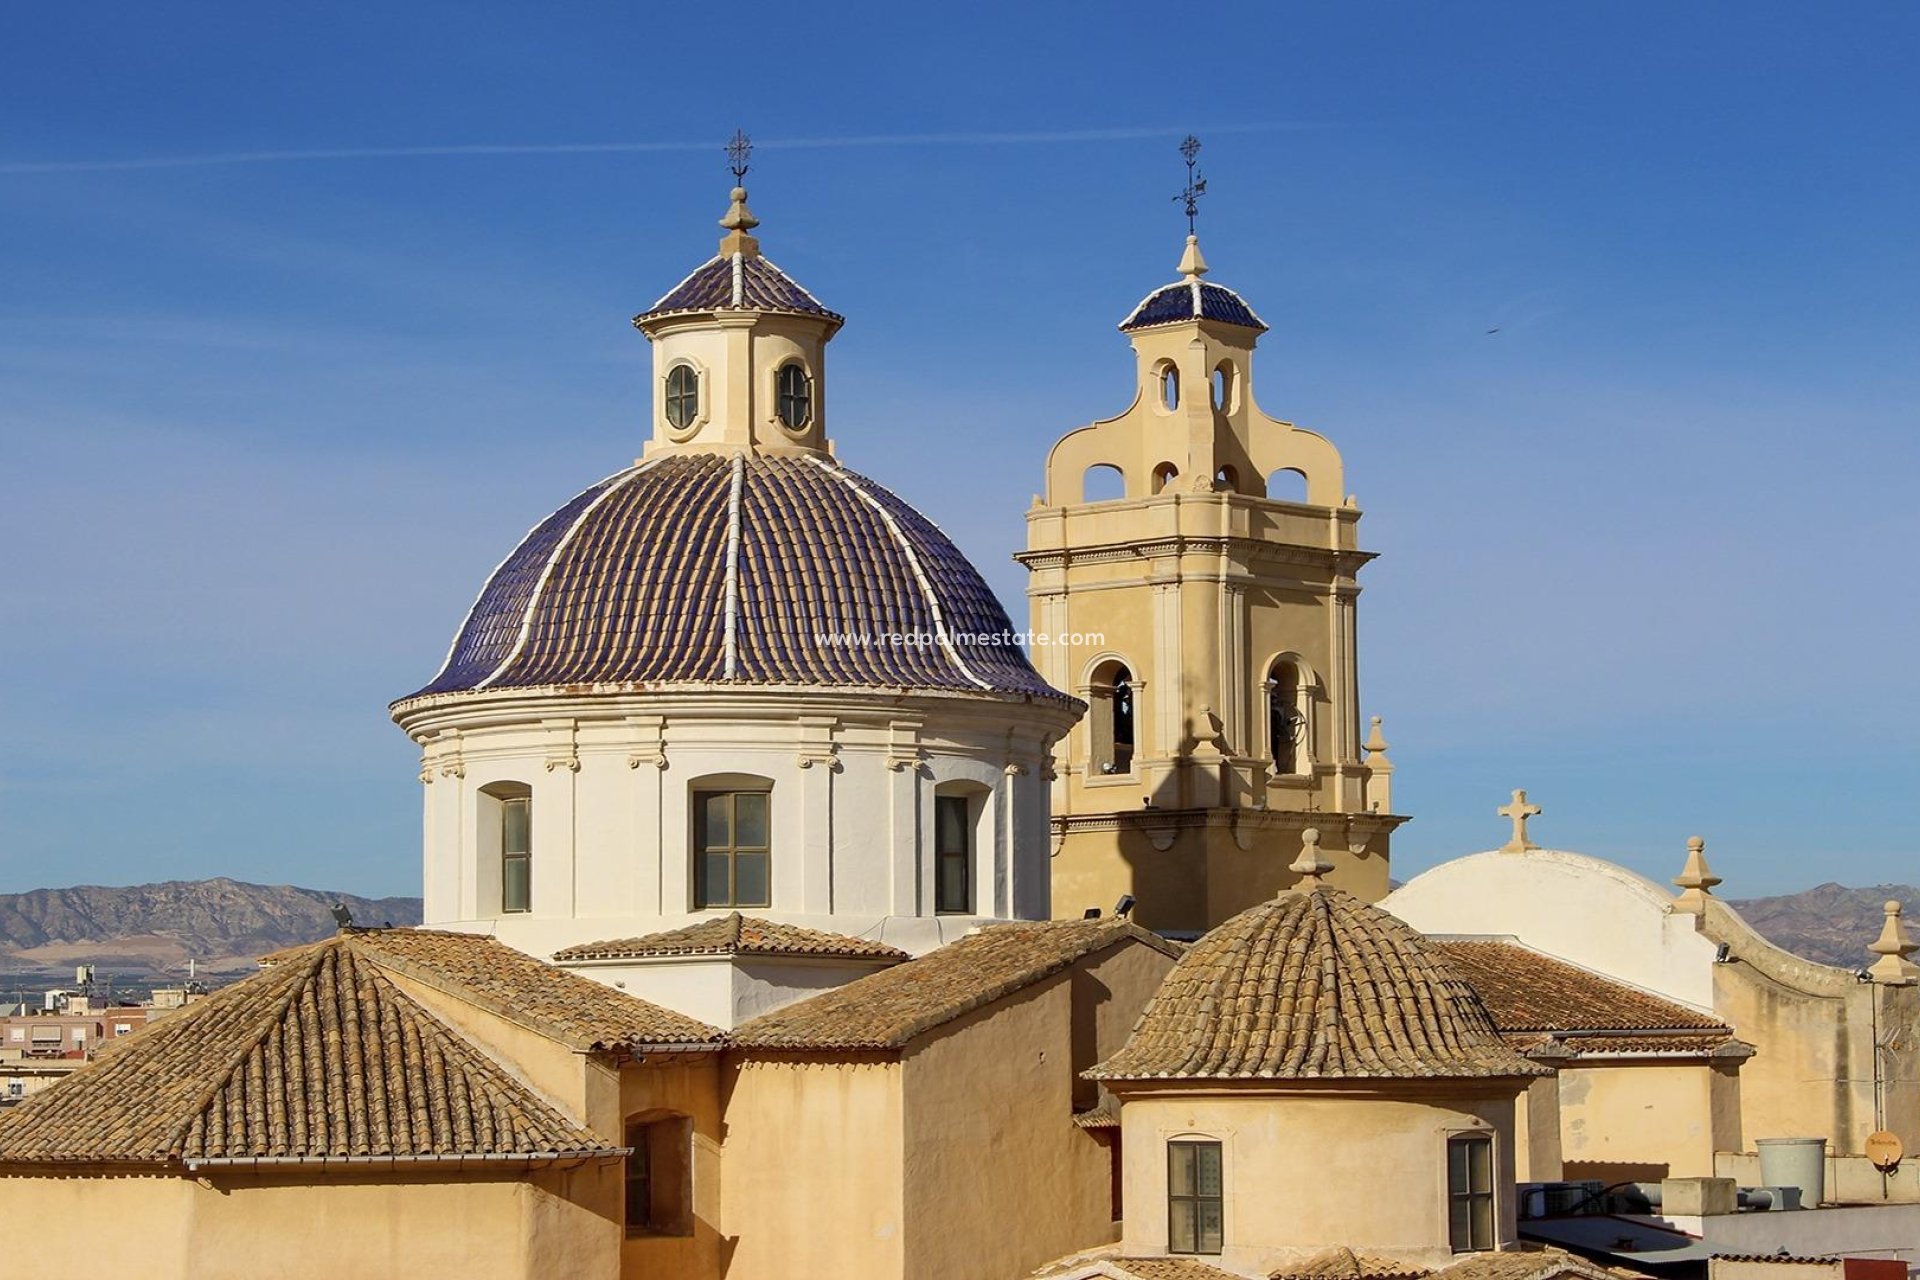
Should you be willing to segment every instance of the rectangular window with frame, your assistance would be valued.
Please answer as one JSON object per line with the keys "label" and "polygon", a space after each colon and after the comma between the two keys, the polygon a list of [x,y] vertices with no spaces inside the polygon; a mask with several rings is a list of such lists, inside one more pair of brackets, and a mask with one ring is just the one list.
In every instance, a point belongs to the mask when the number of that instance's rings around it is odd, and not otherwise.
{"label": "rectangular window with frame", "polygon": [[969,799],[963,795],[940,795],[935,797],[935,909],[937,913],[971,913],[974,909],[972,886],[972,840]]}
{"label": "rectangular window with frame", "polygon": [[531,847],[530,796],[515,796],[500,800],[501,844],[501,911],[506,912],[527,912],[531,910]]}
{"label": "rectangular window with frame", "polygon": [[1169,1252],[1179,1254],[1221,1254],[1223,1247],[1223,1203],[1222,1144],[1216,1141],[1174,1141],[1168,1143],[1168,1172]]}
{"label": "rectangular window with frame", "polygon": [[770,793],[765,791],[697,792],[694,798],[695,838],[695,906],[699,908],[722,907],[770,907]]}
{"label": "rectangular window with frame", "polygon": [[1447,1149],[1450,1245],[1454,1252],[1471,1252],[1495,1249],[1495,1204],[1493,1170],[1493,1141],[1490,1135],[1473,1134],[1449,1137]]}
{"label": "rectangular window with frame", "polygon": [[693,1234],[691,1166],[692,1122],[685,1116],[669,1116],[628,1122],[625,1135],[629,1153],[625,1162],[625,1229],[628,1236],[649,1235],[685,1236]]}

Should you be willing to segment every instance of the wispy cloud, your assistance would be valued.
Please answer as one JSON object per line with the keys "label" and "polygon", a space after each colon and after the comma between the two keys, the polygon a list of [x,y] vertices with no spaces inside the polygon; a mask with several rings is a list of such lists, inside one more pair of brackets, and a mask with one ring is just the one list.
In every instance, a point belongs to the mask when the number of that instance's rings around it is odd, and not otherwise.
{"label": "wispy cloud", "polygon": [[[123,158],[0,162],[0,175],[18,175],[176,169],[327,161],[443,157],[498,157],[718,151],[720,144],[710,141],[627,141],[611,142],[435,145],[321,148],[220,152]],[[1033,145],[1135,140],[1178,136],[1189,131],[1212,135],[1317,130],[1329,125],[1305,122],[1267,122],[1208,126],[1158,126],[1071,130],[950,132],[755,139],[755,147],[767,150],[830,149],[881,147]]]}

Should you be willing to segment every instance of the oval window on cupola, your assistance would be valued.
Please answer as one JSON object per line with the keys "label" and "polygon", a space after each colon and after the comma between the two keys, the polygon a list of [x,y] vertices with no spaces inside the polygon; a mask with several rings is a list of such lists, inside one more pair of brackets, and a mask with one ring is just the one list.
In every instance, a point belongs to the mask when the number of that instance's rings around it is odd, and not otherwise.
{"label": "oval window on cupola", "polygon": [[787,429],[797,431],[803,429],[810,423],[812,415],[812,394],[811,379],[802,365],[797,362],[789,362],[779,369],[776,380],[776,408],[779,420]]}
{"label": "oval window on cupola", "polygon": [[673,367],[667,375],[665,389],[665,412],[669,424],[676,429],[685,429],[696,420],[699,407],[698,373],[691,365],[681,364]]}

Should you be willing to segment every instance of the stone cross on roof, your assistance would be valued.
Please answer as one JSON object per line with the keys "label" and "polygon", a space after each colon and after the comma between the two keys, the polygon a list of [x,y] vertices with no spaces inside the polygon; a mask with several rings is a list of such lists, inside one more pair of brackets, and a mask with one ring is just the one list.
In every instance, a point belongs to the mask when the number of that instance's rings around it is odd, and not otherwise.
{"label": "stone cross on roof", "polygon": [[1528,803],[1527,792],[1523,789],[1514,789],[1511,803],[1497,809],[1496,814],[1512,819],[1513,831],[1510,840],[1502,847],[1501,852],[1512,853],[1521,853],[1540,848],[1528,838],[1527,823],[1530,817],[1539,815],[1543,812],[1542,807]]}

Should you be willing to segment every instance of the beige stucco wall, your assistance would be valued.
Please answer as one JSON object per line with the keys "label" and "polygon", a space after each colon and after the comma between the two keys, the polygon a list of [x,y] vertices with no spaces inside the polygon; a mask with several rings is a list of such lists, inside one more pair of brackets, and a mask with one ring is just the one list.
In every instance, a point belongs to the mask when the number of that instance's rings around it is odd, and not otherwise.
{"label": "beige stucco wall", "polygon": [[692,1121],[691,1181],[693,1234],[685,1236],[636,1236],[625,1238],[621,1248],[621,1276],[673,1280],[701,1280],[722,1275],[728,1244],[723,1234],[722,1116],[720,1062],[714,1054],[657,1054],[624,1066],[620,1072],[619,1109],[623,1127],[627,1118],[685,1116]]}
{"label": "beige stucco wall", "polygon": [[1514,1176],[1518,1182],[1542,1182],[1563,1180],[1561,1131],[1560,1083],[1556,1077],[1544,1077],[1532,1081],[1516,1108]]}
{"label": "beige stucco wall", "polygon": [[1733,1071],[1699,1063],[1662,1063],[1626,1061],[1563,1066],[1559,1075],[1561,1152],[1565,1178],[1650,1181],[1668,1177],[1713,1177],[1715,1150],[1738,1149],[1740,1137],[1738,1077]]}
{"label": "beige stucco wall", "polygon": [[617,1268],[619,1167],[599,1165],[514,1176],[468,1174],[461,1180],[392,1174],[346,1182],[219,1172],[203,1182],[172,1176],[25,1177],[0,1179],[0,1201],[14,1222],[110,1222],[115,1228],[88,1242],[89,1269],[146,1280],[366,1280],[402,1275],[457,1275],[466,1280],[542,1280],[554,1276],[614,1278]]}
{"label": "beige stucco wall", "polygon": [[1223,1088],[1206,1094],[1129,1091],[1122,1111],[1126,1208],[1124,1248],[1129,1255],[1157,1256],[1167,1251],[1166,1143],[1177,1138],[1212,1139],[1223,1143],[1224,1268],[1262,1274],[1319,1249],[1344,1245],[1422,1265],[1442,1265],[1449,1260],[1445,1140],[1456,1132],[1485,1131],[1495,1135],[1498,1239],[1515,1240],[1513,1178],[1515,1096],[1524,1082],[1487,1083],[1481,1096],[1449,1096],[1443,1091],[1410,1087],[1404,1095],[1332,1090],[1281,1095]]}
{"label": "beige stucco wall", "polygon": [[879,1278],[903,1276],[903,1242],[907,1224],[903,1207],[904,1149],[899,1062],[753,1058],[736,1061],[727,1085],[725,1158],[722,1162],[722,1223],[731,1257],[725,1273],[729,1280],[789,1280],[801,1276]]}

